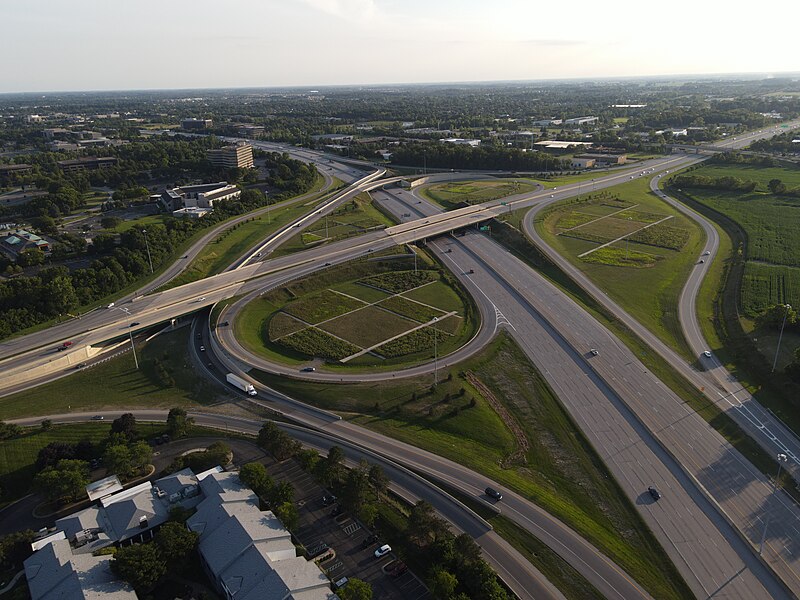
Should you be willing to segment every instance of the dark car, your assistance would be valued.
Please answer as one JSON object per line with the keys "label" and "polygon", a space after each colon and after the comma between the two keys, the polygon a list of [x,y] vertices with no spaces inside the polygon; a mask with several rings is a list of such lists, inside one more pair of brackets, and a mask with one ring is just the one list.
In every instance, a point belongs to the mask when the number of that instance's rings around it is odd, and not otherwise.
{"label": "dark car", "polygon": [[129,327],[134,327],[140,325],[140,323],[138,322],[134,322],[132,323],[131,323]]}
{"label": "dark car", "polygon": [[324,495],[322,499],[323,506],[328,506],[334,503],[337,499],[338,498],[334,495]]}
{"label": "dark car", "polygon": [[660,493],[655,487],[651,486],[649,488],[648,486],[648,491],[649,495],[653,498],[653,500],[657,501],[661,498],[661,494]]}
{"label": "dark car", "polygon": [[372,534],[364,539],[362,542],[362,548],[366,548],[370,545],[376,543],[378,540],[378,536],[374,534]]}
{"label": "dark car", "polygon": [[502,493],[490,487],[485,488],[485,494],[489,497],[499,501],[500,499],[501,501],[503,497]]}

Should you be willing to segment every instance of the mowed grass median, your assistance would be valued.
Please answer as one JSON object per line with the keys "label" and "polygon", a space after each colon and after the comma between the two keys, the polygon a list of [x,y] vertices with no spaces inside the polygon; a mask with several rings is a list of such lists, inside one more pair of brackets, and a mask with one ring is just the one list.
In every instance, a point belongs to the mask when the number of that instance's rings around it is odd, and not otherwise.
{"label": "mowed grass median", "polygon": [[[682,598],[691,596],[679,575],[632,506],[540,375],[511,338],[502,334],[480,354],[454,367],[439,371],[439,386],[432,387],[433,375],[362,384],[318,384],[255,371],[249,373],[272,387],[302,401],[339,413],[347,420],[449,458],[494,479],[529,498],[575,529],[619,564],[657,598]],[[489,389],[490,398],[482,390]]]}

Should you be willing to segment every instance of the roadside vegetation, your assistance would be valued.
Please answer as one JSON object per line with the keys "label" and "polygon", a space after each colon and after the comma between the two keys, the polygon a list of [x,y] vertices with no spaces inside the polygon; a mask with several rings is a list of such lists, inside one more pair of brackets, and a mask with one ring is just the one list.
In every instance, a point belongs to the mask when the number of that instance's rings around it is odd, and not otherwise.
{"label": "roadside vegetation", "polygon": [[264,383],[305,402],[340,413],[346,419],[454,460],[486,475],[523,494],[580,532],[616,561],[659,598],[679,598],[687,595],[681,579],[634,509],[539,374],[509,337],[502,335],[478,355],[450,369],[442,369],[438,375],[439,384],[434,386],[433,375],[384,382],[333,385],[294,380],[256,371],[250,372]]}
{"label": "roadside vegetation", "polygon": [[464,206],[478,204],[507,197],[512,195],[532,192],[537,188],[530,181],[514,179],[497,179],[493,180],[459,181],[444,183],[438,183],[422,188],[422,195],[445,209],[450,210]]}

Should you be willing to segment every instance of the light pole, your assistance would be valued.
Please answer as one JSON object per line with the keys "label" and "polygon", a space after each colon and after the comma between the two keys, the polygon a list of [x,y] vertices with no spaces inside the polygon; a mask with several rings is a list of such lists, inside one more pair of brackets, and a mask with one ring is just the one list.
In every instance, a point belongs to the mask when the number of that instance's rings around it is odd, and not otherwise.
{"label": "light pole", "polygon": [[774,373],[776,366],[777,362],[784,328],[788,315],[789,310],[791,309],[791,305],[787,303],[785,306],[786,309],[782,323],[775,355],[771,372]]}
{"label": "light pole", "polygon": [[[786,454],[781,453],[777,454],[778,469],[774,483],[772,493],[769,498],[772,499],[777,491],[779,483],[779,479],[783,464],[784,463],[788,462],[788,458]],[[767,512],[764,529],[759,549],[759,555],[761,555],[765,541],[770,518],[769,512]]]}
{"label": "light pole", "polygon": [[433,325],[434,335],[434,346],[435,352],[434,357],[435,361],[434,376],[434,386],[438,385],[438,348],[437,343],[438,339],[437,335],[437,331],[435,327],[435,323],[438,321],[438,317],[433,317],[434,327]]}
{"label": "light pole", "polygon": [[146,245],[147,252],[149,264],[151,272],[151,274],[154,272],[149,246],[146,229],[142,229],[142,233],[143,233]]}
{"label": "light pole", "polygon": [[133,329],[129,328],[129,334],[131,345],[133,355],[135,363],[135,364],[137,371],[139,367],[133,338],[132,334],[132,330]]}

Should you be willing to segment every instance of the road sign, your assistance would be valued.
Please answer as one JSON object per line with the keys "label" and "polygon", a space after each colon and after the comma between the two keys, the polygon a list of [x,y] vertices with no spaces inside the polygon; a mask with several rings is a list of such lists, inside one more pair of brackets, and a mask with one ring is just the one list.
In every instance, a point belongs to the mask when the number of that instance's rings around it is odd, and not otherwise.
{"label": "road sign", "polygon": [[490,230],[490,226],[486,225],[484,226],[480,226],[479,230],[482,231],[486,231]]}

